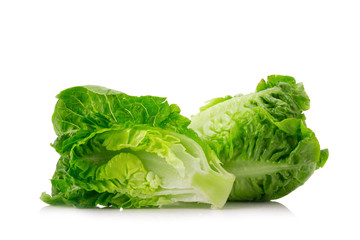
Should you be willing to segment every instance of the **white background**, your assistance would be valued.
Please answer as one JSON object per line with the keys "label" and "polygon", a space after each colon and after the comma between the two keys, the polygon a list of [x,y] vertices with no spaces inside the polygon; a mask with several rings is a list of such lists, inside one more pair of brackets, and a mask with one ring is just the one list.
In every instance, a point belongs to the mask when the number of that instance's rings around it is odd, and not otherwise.
{"label": "white background", "polygon": [[[0,1],[0,57],[1,163],[0,167],[1,239],[163,239],[259,239],[309,239],[330,237],[348,239],[359,239],[359,173],[360,169],[359,148],[359,125],[360,9],[356,1],[170,1],[4,1]],[[98,209],[86,210],[67,208],[49,207],[38,199],[42,191],[50,192],[50,181],[59,155],[49,145],[56,138],[50,121],[56,101],[55,95],[63,89],[77,85],[95,84],[122,91],[131,95],[146,95],[167,96],[169,102],[179,104],[185,117],[195,114],[203,103],[210,98],[252,92],[260,79],[272,74],[291,75],[304,84],[311,99],[311,109],[306,113],[308,126],[314,130],[323,148],[330,148],[330,157],[324,168],[316,171],[306,184],[287,196],[272,203],[229,204],[222,210],[200,209],[179,209],[111,210]]]}

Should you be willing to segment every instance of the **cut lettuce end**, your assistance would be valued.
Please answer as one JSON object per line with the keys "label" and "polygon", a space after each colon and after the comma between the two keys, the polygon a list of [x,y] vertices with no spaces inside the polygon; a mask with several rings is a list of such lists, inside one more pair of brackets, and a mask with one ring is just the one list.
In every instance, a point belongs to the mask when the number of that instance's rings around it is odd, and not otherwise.
{"label": "cut lettuce end", "polygon": [[[217,173],[211,171],[209,172],[198,172],[193,175],[190,180],[190,185],[184,186],[184,188],[172,189],[168,189],[164,188],[160,191],[154,194],[157,196],[161,196],[165,197],[170,200],[168,201],[173,203],[180,202],[189,203],[193,202],[210,204],[213,209],[221,209],[226,202],[231,191],[235,177],[231,174],[225,177]],[[159,204],[160,207],[169,203],[164,204]]]}
{"label": "cut lettuce end", "polygon": [[233,185],[235,178],[234,176],[229,174],[227,177],[217,174],[213,172],[209,172],[207,173],[195,173],[192,180],[192,185],[198,189],[200,189],[204,195],[208,199],[207,201],[212,204],[212,209],[219,209],[223,207],[226,202]]}

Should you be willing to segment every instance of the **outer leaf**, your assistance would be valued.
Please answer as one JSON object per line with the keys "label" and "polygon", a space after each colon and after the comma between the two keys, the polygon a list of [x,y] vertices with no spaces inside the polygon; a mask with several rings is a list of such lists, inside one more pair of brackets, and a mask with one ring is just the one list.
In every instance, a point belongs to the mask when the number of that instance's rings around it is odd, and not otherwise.
{"label": "outer leaf", "polygon": [[180,109],[176,104],[169,105],[165,98],[150,96],[135,97],[113,90],[98,86],[85,86],[69,88],[57,95],[58,101],[56,105],[52,119],[55,132],[59,137],[54,144],[55,149],[61,153],[64,151],[69,150],[73,143],[95,130],[104,128],[108,128],[114,125],[131,126],[138,124],[146,124],[150,126],[176,130],[186,129],[189,124],[190,120],[180,114]]}

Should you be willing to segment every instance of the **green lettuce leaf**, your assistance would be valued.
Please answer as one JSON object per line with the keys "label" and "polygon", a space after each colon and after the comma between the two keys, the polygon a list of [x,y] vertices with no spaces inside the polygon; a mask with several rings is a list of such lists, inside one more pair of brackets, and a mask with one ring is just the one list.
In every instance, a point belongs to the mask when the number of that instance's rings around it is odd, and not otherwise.
{"label": "green lettuce leaf", "polygon": [[233,174],[237,177],[228,200],[249,201],[263,201],[280,198],[288,194],[306,182],[316,169],[323,167],[328,157],[328,149],[320,150],[320,145],[315,135],[305,124],[303,111],[310,108],[310,100],[305,91],[302,83],[296,83],[294,78],[287,76],[274,75],[268,77],[267,81],[262,80],[258,85],[255,93],[244,95],[238,95],[234,97],[218,98],[214,101],[210,101],[210,105],[202,108],[200,113],[193,117],[190,127],[196,131],[200,137],[206,141],[216,153],[226,170]]}
{"label": "green lettuce leaf", "polygon": [[150,96],[134,97],[123,93],[97,86],[83,86],[64,90],[59,95],[52,120],[57,137],[53,146],[61,156],[52,179],[52,195],[43,193],[41,199],[48,204],[59,205],[69,205],[79,207],[94,207],[99,205],[103,206],[121,208],[135,208],[159,206],[181,202],[198,202],[211,204],[214,208],[221,208],[225,203],[231,190],[235,177],[225,171],[215,153],[197,135],[194,131],[188,128],[190,120],[180,114],[180,108],[176,105],[169,105],[165,98]]}

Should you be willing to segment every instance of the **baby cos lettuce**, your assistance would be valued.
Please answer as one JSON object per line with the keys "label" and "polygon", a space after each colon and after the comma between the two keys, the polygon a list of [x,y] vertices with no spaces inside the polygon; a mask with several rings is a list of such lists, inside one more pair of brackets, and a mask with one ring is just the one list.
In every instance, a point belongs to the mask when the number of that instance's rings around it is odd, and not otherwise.
{"label": "baby cos lettuce", "polygon": [[309,109],[310,101],[301,83],[296,83],[294,78],[287,76],[274,75],[268,77],[267,83],[263,80],[258,84],[256,92],[246,95],[228,96],[211,100],[207,105],[201,108],[201,112],[192,118],[190,128],[194,129],[202,139],[206,141],[216,153],[226,170],[237,177],[228,200],[247,201],[261,201],[275,199],[285,196],[304,183],[313,173],[317,169],[324,165],[328,157],[328,149],[320,150],[320,145],[314,133],[306,126],[303,111]]}
{"label": "baby cos lettuce", "polygon": [[48,204],[59,205],[70,205],[80,207],[94,207],[98,205],[119,208],[139,208],[149,206],[158,206],[180,202],[199,202],[211,204],[214,208],[221,208],[225,203],[232,188],[235,177],[222,168],[219,160],[215,154],[197,135],[194,131],[188,128],[190,120],[180,115],[180,108],[176,105],[169,105],[165,98],[149,96],[138,97],[130,96],[120,92],[96,86],[82,86],[64,90],[58,95],[58,99],[52,119],[57,138],[53,146],[61,156],[58,162],[52,180],[52,195],[43,193],[41,199]]}
{"label": "baby cos lettuce", "polygon": [[210,204],[215,208],[221,208],[227,200],[244,201],[265,201],[285,196],[306,182],[316,169],[323,167],[328,157],[328,149],[322,150],[313,131],[306,126],[304,112],[310,108],[310,100],[301,83],[296,83],[294,77],[274,75],[259,83],[255,93],[212,99],[191,121],[180,114],[178,105],[169,105],[165,98],[150,96],[135,97],[116,91],[96,86],[86,86],[69,88],[59,94],[52,120],[57,138],[52,145],[60,155],[55,172],[51,180],[52,188],[51,196],[43,192],[41,199],[48,204],[57,205],[69,205],[79,207],[95,207],[99,205],[117,208],[137,208],[170,204],[181,202],[197,202]]}

